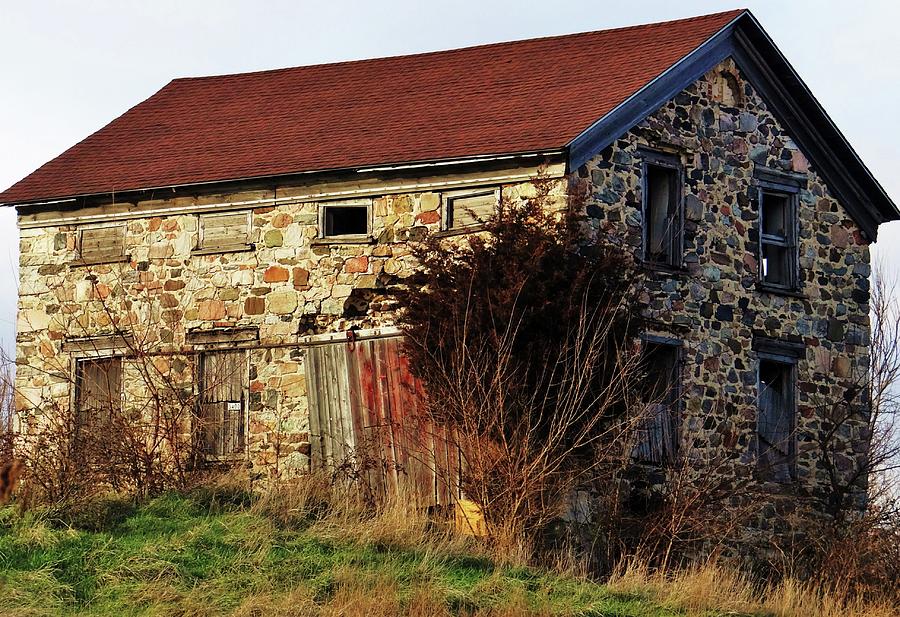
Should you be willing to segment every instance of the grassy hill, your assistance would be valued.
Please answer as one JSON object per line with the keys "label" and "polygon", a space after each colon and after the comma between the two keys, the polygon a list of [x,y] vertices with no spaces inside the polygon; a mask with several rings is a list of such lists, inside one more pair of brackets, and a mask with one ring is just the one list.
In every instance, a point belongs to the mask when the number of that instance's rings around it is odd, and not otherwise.
{"label": "grassy hill", "polygon": [[[709,571],[692,573],[693,578],[661,584],[643,576],[627,575],[607,586],[543,569],[503,564],[489,558],[474,539],[454,538],[426,530],[422,521],[409,516],[378,517],[316,512],[321,506],[306,500],[293,503],[250,502],[241,494],[219,494],[206,490],[187,495],[167,494],[139,506],[117,499],[98,500],[76,509],[49,509],[19,514],[12,506],[0,511],[0,615],[246,615],[423,616],[460,614],[492,616],[537,615],[657,616],[690,614],[715,615],[811,615],[825,612],[780,612],[753,599],[739,581]],[[837,614],[891,614],[886,606],[873,613],[833,612]]]}

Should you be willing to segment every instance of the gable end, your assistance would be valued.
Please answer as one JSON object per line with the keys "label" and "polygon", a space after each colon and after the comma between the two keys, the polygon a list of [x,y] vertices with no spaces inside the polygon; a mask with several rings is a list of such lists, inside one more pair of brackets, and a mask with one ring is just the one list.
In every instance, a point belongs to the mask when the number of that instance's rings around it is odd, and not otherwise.
{"label": "gable end", "polygon": [[569,143],[569,170],[575,170],[716,65],[730,56],[770,107],[773,113],[791,133],[797,144],[869,239],[876,241],[879,223],[900,219],[900,211],[875,178],[808,88],[749,11],[745,11],[691,53],[599,120]]}

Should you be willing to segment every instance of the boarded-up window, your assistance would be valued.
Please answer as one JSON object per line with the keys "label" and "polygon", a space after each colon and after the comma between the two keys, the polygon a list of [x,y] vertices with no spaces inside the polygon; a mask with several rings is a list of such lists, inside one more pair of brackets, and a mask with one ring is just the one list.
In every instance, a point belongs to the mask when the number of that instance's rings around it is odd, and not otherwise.
{"label": "boarded-up window", "polygon": [[199,220],[199,243],[198,248],[208,250],[222,249],[226,250],[246,248],[249,244],[250,222],[250,212],[219,213],[201,214]]}
{"label": "boarded-up window", "polygon": [[795,411],[794,395],[795,381],[795,366],[790,363],[766,359],[761,359],[759,365],[759,405],[757,423],[758,461],[759,470],[764,477],[780,482],[789,482],[793,474]]}
{"label": "boarded-up window", "polygon": [[482,224],[496,214],[500,199],[500,190],[496,188],[487,188],[483,189],[451,192],[443,194],[444,202],[445,229],[458,229]]}
{"label": "boarded-up window", "polygon": [[681,173],[677,161],[657,157],[644,165],[643,201],[644,223],[644,259],[648,262],[676,267],[681,266],[682,257],[681,222],[680,210],[681,200]]}
{"label": "boarded-up window", "polygon": [[76,365],[76,388],[75,392],[76,416],[78,428],[94,429],[105,426],[121,408],[122,376],[122,358],[88,359],[79,360]]}
{"label": "boarded-up window", "polygon": [[118,261],[125,258],[125,225],[108,225],[99,227],[86,227],[79,230],[79,253],[83,262],[91,263]]}
{"label": "boarded-up window", "polygon": [[389,337],[315,345],[308,348],[306,359],[313,464],[337,470],[348,469],[362,473],[365,484],[377,499],[400,493],[420,500],[420,505],[452,505],[458,497],[459,452],[446,430],[429,422],[423,412],[423,394],[420,383],[411,374],[407,360],[400,352],[401,337]]}
{"label": "boarded-up window", "polygon": [[638,461],[660,465],[673,462],[677,449],[677,433],[676,426],[680,389],[680,348],[676,345],[644,342],[643,363],[645,374],[643,397],[645,404],[643,415],[638,421],[635,445],[632,456]]}
{"label": "boarded-up window", "polygon": [[247,371],[246,356],[244,351],[205,352],[201,357],[200,368],[201,391],[200,395],[199,430],[204,454],[211,459],[233,458],[245,452]]}

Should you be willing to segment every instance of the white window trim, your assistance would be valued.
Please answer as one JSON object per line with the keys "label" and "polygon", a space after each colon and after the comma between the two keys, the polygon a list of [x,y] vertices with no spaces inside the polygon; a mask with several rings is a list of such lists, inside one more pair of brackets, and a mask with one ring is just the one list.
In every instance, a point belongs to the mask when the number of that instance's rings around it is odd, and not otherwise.
{"label": "white window trim", "polygon": [[[351,201],[329,202],[318,204],[317,211],[317,239],[320,243],[365,242],[371,241],[373,237],[373,213],[372,200],[353,200]],[[325,235],[326,210],[334,208],[347,208],[349,207],[357,208],[362,207],[366,207],[366,232],[362,234]]]}

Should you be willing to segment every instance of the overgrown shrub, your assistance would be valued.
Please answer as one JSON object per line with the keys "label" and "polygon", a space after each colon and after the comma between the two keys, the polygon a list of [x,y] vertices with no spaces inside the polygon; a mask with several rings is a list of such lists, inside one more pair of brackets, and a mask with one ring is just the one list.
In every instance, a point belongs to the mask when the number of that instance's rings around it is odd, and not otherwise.
{"label": "overgrown shrub", "polygon": [[517,200],[503,199],[496,216],[484,221],[482,231],[459,240],[431,235],[413,250],[422,267],[401,296],[402,322],[407,336],[405,350],[413,370],[425,385],[431,422],[451,427],[465,463],[461,481],[463,492],[480,506],[496,542],[532,544],[551,521],[562,515],[574,489],[602,476],[613,482],[609,467],[619,469],[628,458],[629,409],[634,405],[639,360],[633,340],[640,327],[632,293],[633,268],[626,254],[618,248],[588,243],[579,204],[570,202],[561,208],[554,181],[547,180],[537,183],[534,196]]}

